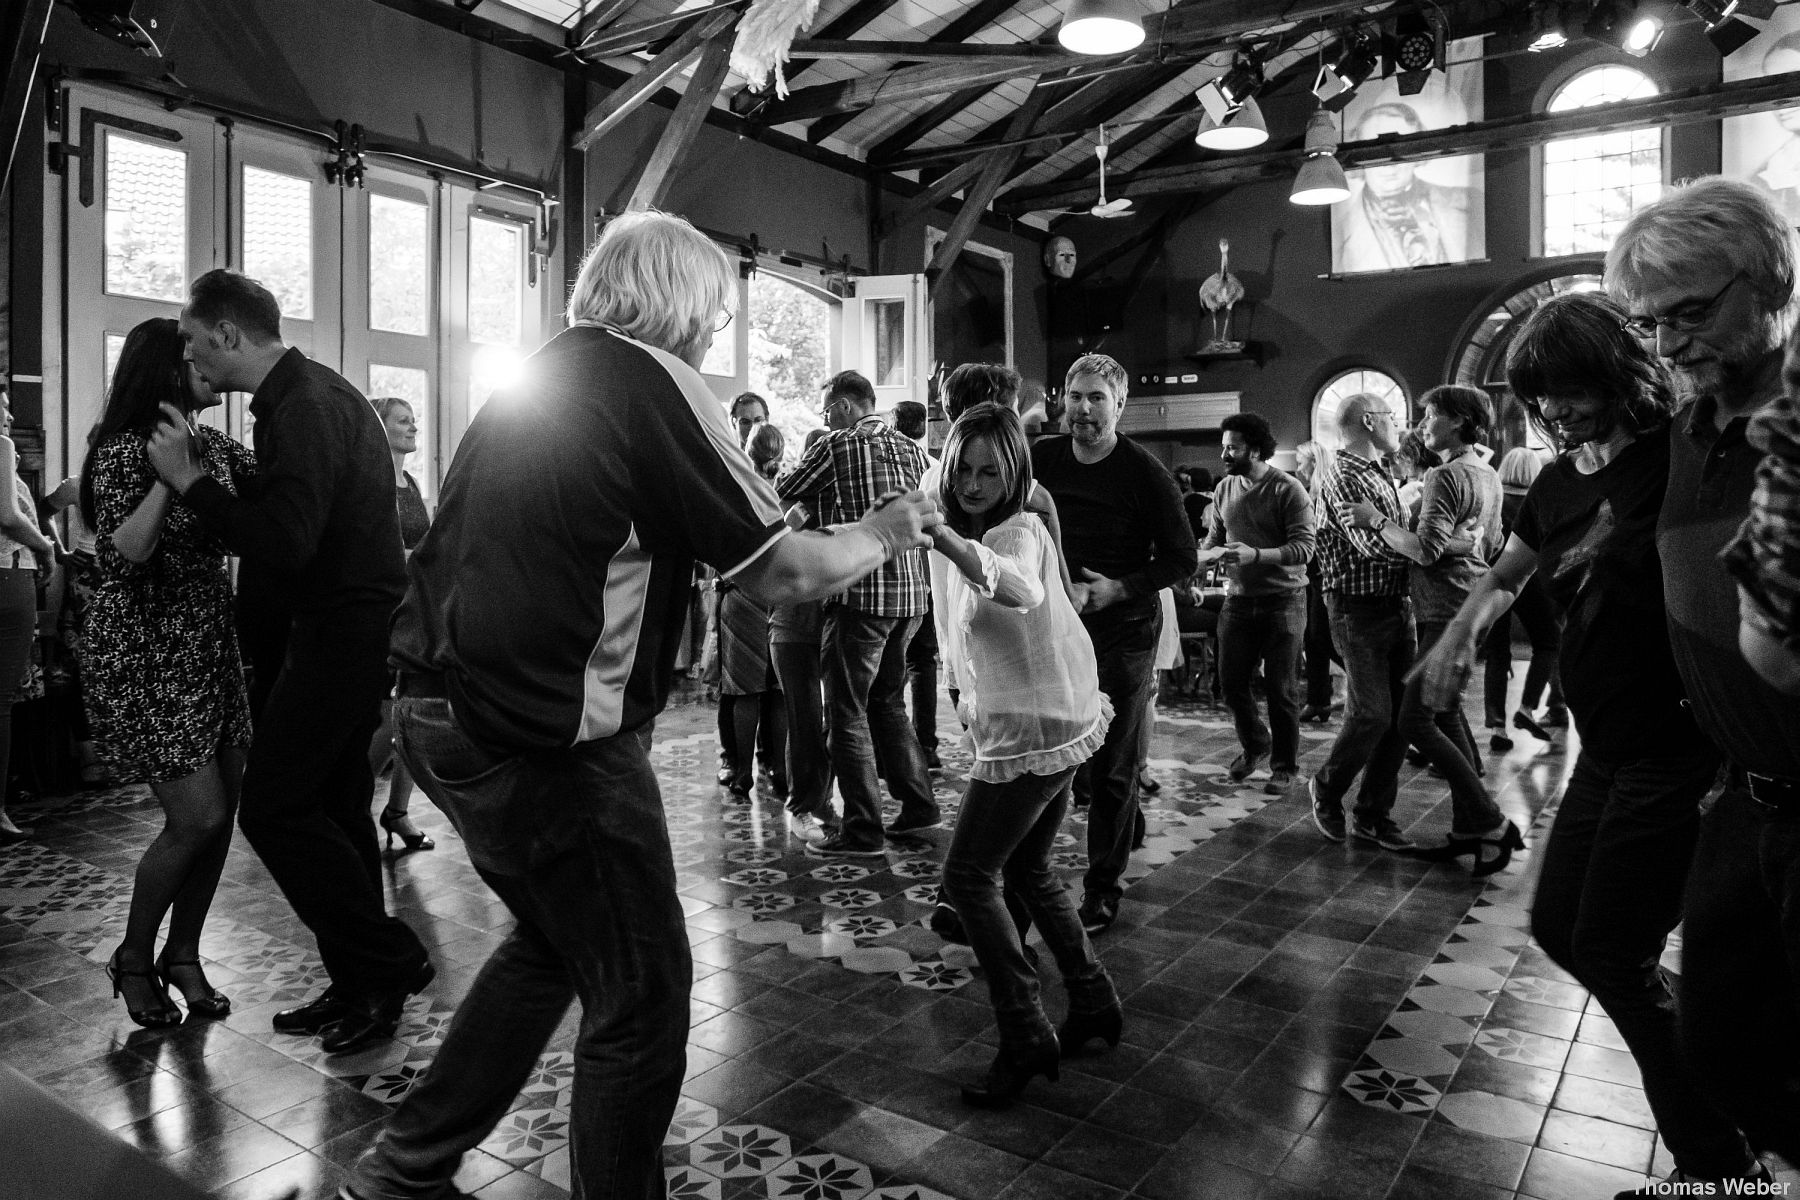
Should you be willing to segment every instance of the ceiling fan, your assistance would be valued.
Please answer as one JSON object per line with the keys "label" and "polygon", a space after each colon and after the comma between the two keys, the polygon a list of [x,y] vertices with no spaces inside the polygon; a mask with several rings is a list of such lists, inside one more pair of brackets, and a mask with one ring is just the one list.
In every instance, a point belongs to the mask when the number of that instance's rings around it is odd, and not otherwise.
{"label": "ceiling fan", "polygon": [[1101,219],[1113,219],[1135,215],[1131,210],[1132,200],[1124,196],[1109,200],[1106,191],[1106,166],[1109,148],[1106,128],[1103,123],[1099,128],[1095,151],[1099,164],[1099,196],[1097,202],[1089,208],[1059,210],[1060,214],[1075,215],[1086,215]]}

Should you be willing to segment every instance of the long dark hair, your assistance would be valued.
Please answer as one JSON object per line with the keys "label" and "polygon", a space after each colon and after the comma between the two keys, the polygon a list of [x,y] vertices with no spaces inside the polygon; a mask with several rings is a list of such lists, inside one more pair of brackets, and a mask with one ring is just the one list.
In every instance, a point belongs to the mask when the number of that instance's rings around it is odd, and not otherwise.
{"label": "long dark hair", "polygon": [[988,401],[966,409],[951,428],[942,454],[938,504],[951,528],[964,537],[974,537],[974,522],[955,496],[955,475],[968,443],[980,437],[992,441],[1003,488],[1002,497],[986,515],[986,527],[990,529],[1023,510],[1033,487],[1033,475],[1029,446],[1019,417],[1013,410]]}
{"label": "long dark hair", "polygon": [[81,475],[79,504],[83,519],[91,530],[95,525],[92,483],[94,459],[97,449],[114,435],[129,431],[148,438],[160,417],[160,403],[169,402],[186,414],[192,406],[183,359],[183,345],[175,319],[154,317],[136,326],[127,336],[115,368],[104,411],[90,433]]}

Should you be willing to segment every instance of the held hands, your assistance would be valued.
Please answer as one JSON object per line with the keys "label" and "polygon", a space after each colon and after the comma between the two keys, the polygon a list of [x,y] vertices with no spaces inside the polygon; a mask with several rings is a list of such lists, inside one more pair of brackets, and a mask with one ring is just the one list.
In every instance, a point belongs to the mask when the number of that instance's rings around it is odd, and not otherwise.
{"label": "held hands", "polygon": [[165,402],[160,405],[161,417],[146,446],[146,452],[151,464],[163,481],[182,494],[203,475],[195,440],[184,415],[171,404]]}
{"label": "held hands", "polygon": [[1417,662],[1405,679],[1409,683],[1418,678],[1422,683],[1421,700],[1425,708],[1434,712],[1450,711],[1458,705],[1476,656],[1475,638],[1452,626],[1438,640],[1424,658]]}
{"label": "held hands", "polygon": [[935,504],[921,489],[905,493],[891,492],[883,495],[858,524],[881,541],[887,560],[907,550],[931,546],[934,541],[934,532],[942,523],[942,516]]}
{"label": "held hands", "polygon": [[1239,567],[1259,561],[1259,553],[1256,548],[1240,542],[1229,542],[1215,549],[1216,561],[1228,567]]}
{"label": "held hands", "polygon": [[1338,504],[1339,519],[1350,528],[1378,530],[1383,522],[1384,514],[1367,500],[1357,500]]}
{"label": "held hands", "polygon": [[1124,586],[1117,580],[1107,577],[1087,568],[1081,568],[1083,579],[1075,585],[1086,590],[1085,602],[1079,607],[1078,612],[1097,612],[1126,598]]}

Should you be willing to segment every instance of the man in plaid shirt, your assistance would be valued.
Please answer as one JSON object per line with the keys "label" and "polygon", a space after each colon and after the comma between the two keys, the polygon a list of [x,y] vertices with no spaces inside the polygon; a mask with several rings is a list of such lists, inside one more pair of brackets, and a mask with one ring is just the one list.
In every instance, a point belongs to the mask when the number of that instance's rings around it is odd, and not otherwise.
{"label": "man in plaid shirt", "polygon": [[[937,828],[941,823],[923,751],[905,710],[905,650],[928,607],[929,591],[924,551],[910,551],[897,556],[844,593],[826,597],[821,647],[829,754],[844,804],[842,829],[808,847],[808,853],[875,857],[885,852],[876,767],[878,757],[901,811],[889,831],[896,834]],[[821,414],[832,431],[815,443],[777,487],[783,502],[809,502],[823,527],[856,520],[890,494],[915,491],[929,462],[923,450],[876,414],[873,387],[860,373],[845,370],[827,382]]]}
{"label": "man in plaid shirt", "polygon": [[[1387,546],[1380,533],[1387,522],[1403,522],[1397,491],[1377,457],[1396,451],[1401,433],[1395,414],[1381,398],[1361,393],[1344,400],[1339,412],[1341,448],[1322,477],[1317,516],[1317,548],[1334,643],[1342,650],[1347,683],[1344,723],[1324,765],[1308,784],[1314,823],[1325,837],[1339,843],[1347,838],[1343,801],[1360,769],[1362,778],[1349,835],[1393,851],[1413,847],[1391,818],[1406,742],[1397,721],[1406,676],[1416,654],[1415,630],[1408,595],[1408,560]],[[1358,500],[1369,502],[1382,514],[1382,525],[1374,529],[1353,528],[1341,510]]]}

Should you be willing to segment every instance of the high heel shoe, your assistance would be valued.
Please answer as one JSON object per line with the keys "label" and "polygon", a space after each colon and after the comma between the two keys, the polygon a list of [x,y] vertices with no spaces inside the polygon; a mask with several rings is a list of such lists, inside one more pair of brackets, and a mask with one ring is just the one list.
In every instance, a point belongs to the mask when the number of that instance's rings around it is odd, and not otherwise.
{"label": "high heel shoe", "polygon": [[1009,1107],[1034,1076],[1041,1074],[1054,1083],[1059,1077],[1060,1054],[1057,1039],[1052,1036],[1045,1041],[1033,1046],[1021,1053],[1010,1052],[1003,1047],[991,1065],[982,1083],[975,1085],[965,1085],[959,1090],[964,1103],[977,1108],[996,1109]]}
{"label": "high heel shoe", "polygon": [[155,1007],[133,1008],[129,997],[125,997],[128,1016],[141,1027],[152,1029],[169,1028],[180,1024],[183,1015],[168,996],[158,972],[154,969],[142,971],[127,970],[120,965],[121,946],[105,966],[106,973],[113,986],[113,997],[118,998],[124,996],[124,979],[148,980],[161,1004]]}
{"label": "high heel shoe", "polygon": [[1117,1048],[1122,1035],[1122,1009],[1116,1003],[1109,1008],[1089,1013],[1071,1012],[1057,1032],[1057,1040],[1065,1057],[1080,1053],[1088,1042],[1096,1038],[1104,1039],[1109,1048]]}
{"label": "high heel shoe", "polygon": [[[156,960],[155,969],[165,987],[172,985],[180,990],[191,1014],[213,1019],[223,1018],[231,1013],[231,1003],[228,997],[217,991],[207,979],[200,963],[196,959],[168,960],[165,953]],[[189,977],[194,985],[191,989],[173,976],[176,969],[191,973]]]}
{"label": "high heel shoe", "polygon": [[[1472,876],[1485,877],[1501,871],[1509,864],[1514,852],[1524,850],[1526,846],[1518,827],[1508,819],[1505,829],[1497,838],[1479,838],[1476,860],[1472,868]],[[1487,857],[1484,847],[1494,847],[1495,853],[1492,858]]]}
{"label": "high heel shoe", "polygon": [[1452,862],[1464,855],[1473,855],[1479,860],[1480,838],[1459,838],[1452,835],[1441,845],[1416,849],[1411,856],[1425,861],[1438,862]]}
{"label": "high heel shoe", "polygon": [[435,841],[414,826],[407,812],[386,808],[380,813],[379,822],[387,834],[386,849],[392,850],[395,836],[400,837],[408,853],[435,849]]}
{"label": "high heel shoe", "polygon": [[1522,710],[1517,710],[1512,718],[1514,727],[1529,733],[1534,737],[1543,741],[1553,741],[1554,737],[1545,726],[1541,724],[1531,715]]}

